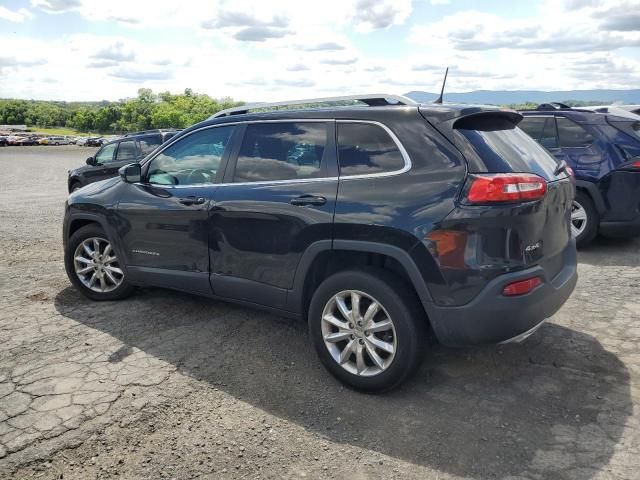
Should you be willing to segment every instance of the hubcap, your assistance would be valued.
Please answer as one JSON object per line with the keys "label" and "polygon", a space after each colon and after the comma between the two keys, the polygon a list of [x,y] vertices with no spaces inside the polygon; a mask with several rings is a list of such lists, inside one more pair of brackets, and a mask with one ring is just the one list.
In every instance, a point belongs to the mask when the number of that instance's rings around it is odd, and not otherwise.
{"label": "hubcap", "polygon": [[85,240],[79,244],[75,251],[74,258],[74,265],[75,273],[83,284],[92,291],[103,293],[113,291],[121,285],[124,279],[124,274],[118,263],[116,256],[112,249],[110,242],[103,238],[97,237],[93,237]]}
{"label": "hubcap", "polygon": [[587,213],[583,206],[574,200],[572,204],[571,217],[571,229],[573,237],[577,237],[583,233],[587,225]]}
{"label": "hubcap", "polygon": [[336,294],[326,304],[322,315],[321,328],[325,346],[334,360],[344,369],[350,373],[360,376],[372,376],[380,374],[390,366],[394,358],[397,346],[397,337],[392,319],[382,305],[373,297],[363,292],[354,290],[346,290]]}

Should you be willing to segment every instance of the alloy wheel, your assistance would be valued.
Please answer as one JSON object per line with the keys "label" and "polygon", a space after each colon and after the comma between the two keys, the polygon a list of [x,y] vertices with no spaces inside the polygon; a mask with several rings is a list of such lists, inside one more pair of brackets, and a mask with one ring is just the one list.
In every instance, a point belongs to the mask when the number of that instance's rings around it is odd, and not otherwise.
{"label": "alloy wheel", "polygon": [[574,238],[576,238],[584,232],[586,228],[588,220],[587,213],[584,207],[579,203],[574,200],[572,204],[571,215],[571,231]]}
{"label": "alloy wheel", "polygon": [[394,324],[391,317],[381,303],[371,296],[361,291],[353,290],[345,290],[334,295],[326,304],[324,308],[321,323],[321,327],[324,343],[332,358],[345,370],[354,375],[370,377],[381,373],[388,369],[393,361],[397,348],[397,338]]}
{"label": "alloy wheel", "polygon": [[92,237],[86,239],[79,244],[74,253],[74,269],[77,276],[86,287],[95,292],[104,293],[112,291],[118,288],[122,283],[124,279],[124,274],[118,263],[117,258],[109,241],[103,238],[97,237]]}

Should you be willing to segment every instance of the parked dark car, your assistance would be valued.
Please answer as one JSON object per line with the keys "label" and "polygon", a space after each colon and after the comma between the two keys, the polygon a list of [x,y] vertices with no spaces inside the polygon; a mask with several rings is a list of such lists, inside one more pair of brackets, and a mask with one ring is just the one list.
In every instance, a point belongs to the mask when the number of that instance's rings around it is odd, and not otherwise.
{"label": "parked dark car", "polygon": [[[93,184],[69,195],[63,227],[66,271],[72,283],[87,297],[97,300],[122,299],[141,285],[170,288],[253,306],[308,321],[310,336],[321,360],[331,373],[355,389],[377,391],[395,387],[415,370],[427,345],[427,332],[447,346],[522,341],[563,305],[576,284],[576,252],[570,229],[570,213],[575,187],[566,169],[516,126],[523,117],[513,110],[455,105],[419,105],[406,98],[387,95],[356,97],[363,106],[284,110],[256,113],[246,106],[227,110],[180,133],[142,161],[121,168],[119,177]],[[312,101],[316,103],[347,102],[345,97]]]}
{"label": "parked dark car", "polygon": [[40,140],[36,137],[28,136],[30,137],[22,137],[19,139],[15,141],[14,145],[21,146],[34,146],[39,144],[38,140]]}
{"label": "parked dark car", "polygon": [[7,137],[5,136],[0,136],[0,147],[7,146],[8,144]]}
{"label": "parked dark car", "polygon": [[179,130],[152,130],[154,131],[136,132],[105,144],[95,155],[88,158],[85,166],[69,171],[68,182],[69,193],[90,183],[116,176],[120,167],[134,161],[139,161],[167,140],[176,134]]}
{"label": "parked dark car", "polygon": [[623,116],[607,113],[600,113],[585,109],[574,109],[562,104],[543,104],[536,110],[521,112],[525,117],[519,126],[551,152],[557,160],[566,162],[575,172],[577,191],[572,213],[572,230],[579,247],[589,244],[598,234],[617,236],[640,236],[640,118],[630,114]]}
{"label": "parked dark car", "polygon": [[98,147],[103,145],[108,141],[102,137],[91,137],[86,139],[85,146],[92,147]]}

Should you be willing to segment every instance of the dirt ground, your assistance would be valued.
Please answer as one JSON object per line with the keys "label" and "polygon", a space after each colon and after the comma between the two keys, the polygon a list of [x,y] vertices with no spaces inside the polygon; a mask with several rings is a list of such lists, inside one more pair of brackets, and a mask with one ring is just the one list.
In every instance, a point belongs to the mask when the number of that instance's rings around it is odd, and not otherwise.
{"label": "dirt ground", "polygon": [[579,254],[579,284],[568,304],[524,344],[459,350],[430,348],[417,375],[400,389],[385,395],[363,395],[344,388],[323,369],[314,354],[303,325],[270,314],[169,291],[143,288],[127,301],[93,303],[72,289],[63,269],[61,231],[67,169],[80,165],[93,149],[70,147],[0,147],[0,478],[82,479],[87,478],[238,478],[461,479],[640,479],[640,240],[601,240]]}

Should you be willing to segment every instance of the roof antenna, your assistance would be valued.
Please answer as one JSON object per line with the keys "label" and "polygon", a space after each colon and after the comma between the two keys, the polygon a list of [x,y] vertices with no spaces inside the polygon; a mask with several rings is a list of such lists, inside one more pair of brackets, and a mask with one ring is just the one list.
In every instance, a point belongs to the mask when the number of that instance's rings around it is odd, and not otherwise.
{"label": "roof antenna", "polygon": [[438,104],[442,104],[443,102],[443,98],[444,90],[447,78],[449,68],[447,66],[445,73],[440,95],[433,103]]}

